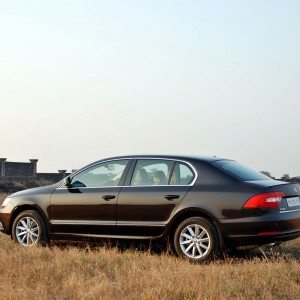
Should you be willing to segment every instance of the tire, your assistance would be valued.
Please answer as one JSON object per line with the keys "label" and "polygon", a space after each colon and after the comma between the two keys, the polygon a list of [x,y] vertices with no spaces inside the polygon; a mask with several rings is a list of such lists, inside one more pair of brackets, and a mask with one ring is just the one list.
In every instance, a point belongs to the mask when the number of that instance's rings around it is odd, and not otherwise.
{"label": "tire", "polygon": [[[186,219],[180,223],[175,232],[173,242],[175,251],[179,256],[192,261],[197,262],[208,261],[213,259],[219,256],[220,252],[220,246],[218,233],[215,227],[211,222],[204,218],[200,217],[193,217]],[[195,233],[198,233],[196,238]]]}
{"label": "tire", "polygon": [[20,213],[15,219],[13,223],[12,230],[12,237],[14,241],[20,245],[25,247],[29,247],[39,245],[43,246],[47,245],[49,241],[45,223],[40,215],[41,214],[34,210],[28,210]]}

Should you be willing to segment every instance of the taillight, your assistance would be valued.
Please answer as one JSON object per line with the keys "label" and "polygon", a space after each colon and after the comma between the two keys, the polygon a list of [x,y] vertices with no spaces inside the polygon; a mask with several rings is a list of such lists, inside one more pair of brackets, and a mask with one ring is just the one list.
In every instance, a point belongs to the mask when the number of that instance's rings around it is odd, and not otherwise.
{"label": "taillight", "polygon": [[258,194],[248,199],[246,203],[244,204],[243,208],[278,208],[282,199],[285,195],[283,192],[267,192],[269,193],[264,193]]}

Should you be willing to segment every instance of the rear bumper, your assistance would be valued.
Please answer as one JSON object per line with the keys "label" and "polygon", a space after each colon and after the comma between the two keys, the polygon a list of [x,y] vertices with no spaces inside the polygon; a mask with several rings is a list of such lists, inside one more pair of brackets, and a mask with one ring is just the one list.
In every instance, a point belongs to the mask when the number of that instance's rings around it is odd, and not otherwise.
{"label": "rear bumper", "polygon": [[295,212],[274,214],[265,215],[257,217],[253,217],[234,219],[219,220],[221,225],[224,236],[226,242],[237,246],[252,245],[261,245],[275,242],[291,240],[300,237],[300,210]]}
{"label": "rear bumper", "polygon": [[226,241],[231,245],[240,246],[257,245],[261,245],[273,243],[278,242],[282,242],[295,239],[300,237],[300,230],[298,231],[297,231],[281,233],[266,235],[252,235],[234,236],[228,237]]}

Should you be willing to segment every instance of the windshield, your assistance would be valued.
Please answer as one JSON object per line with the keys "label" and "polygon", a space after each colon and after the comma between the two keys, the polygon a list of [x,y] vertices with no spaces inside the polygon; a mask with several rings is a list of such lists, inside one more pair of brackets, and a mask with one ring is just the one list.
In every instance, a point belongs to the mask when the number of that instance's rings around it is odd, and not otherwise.
{"label": "windshield", "polygon": [[219,160],[221,161],[216,161],[211,164],[231,175],[235,177],[244,181],[263,180],[272,180],[269,177],[259,172],[245,166],[235,161],[227,160]]}

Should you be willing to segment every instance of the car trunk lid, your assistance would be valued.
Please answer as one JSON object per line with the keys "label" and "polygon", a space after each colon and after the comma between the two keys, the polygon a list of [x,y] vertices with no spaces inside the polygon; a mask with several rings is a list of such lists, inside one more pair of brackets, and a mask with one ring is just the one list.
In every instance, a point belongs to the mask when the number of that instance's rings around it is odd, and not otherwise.
{"label": "car trunk lid", "polygon": [[243,207],[242,214],[251,215],[275,213],[280,213],[291,212],[300,210],[300,185],[296,183],[290,183],[281,181],[273,180],[264,180],[260,181],[248,181],[247,184],[252,184],[256,187],[261,189],[260,193],[255,194],[250,198],[246,202]]}
{"label": "car trunk lid", "polygon": [[300,211],[300,184],[294,183],[289,183],[287,184],[278,185],[272,186],[273,193],[274,192],[282,192],[284,193],[284,197],[282,199],[280,203],[279,210],[281,212],[288,212],[298,210]]}

